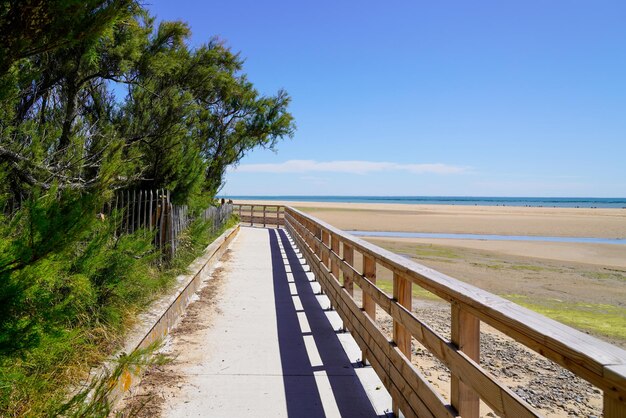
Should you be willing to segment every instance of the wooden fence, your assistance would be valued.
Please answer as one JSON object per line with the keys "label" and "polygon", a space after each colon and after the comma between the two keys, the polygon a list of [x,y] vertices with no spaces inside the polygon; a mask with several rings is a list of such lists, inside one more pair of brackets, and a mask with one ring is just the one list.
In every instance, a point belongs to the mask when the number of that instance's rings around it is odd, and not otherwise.
{"label": "wooden fence", "polygon": [[[531,417],[540,416],[536,410],[488,372],[480,364],[480,322],[488,324],[593,384],[604,392],[604,418],[626,417],[626,351],[568,327],[497,296],[423,266],[355,237],[290,207],[285,207],[284,212],[286,228],[346,326],[362,350],[362,358],[371,364],[392,396],[394,412],[401,411],[405,417],[479,417],[480,399],[502,417]],[[412,285],[416,285],[439,296],[451,305],[451,340],[442,337],[412,312]],[[428,381],[411,363],[411,347],[413,337],[448,367],[451,373],[451,403],[447,403]],[[393,296],[388,295],[376,285],[377,265],[393,272]],[[379,327],[375,319],[377,306],[393,318],[393,334],[390,340]],[[354,284],[362,290],[362,303],[357,303],[353,296]],[[355,253],[360,253],[363,263],[355,264]]]}
{"label": "wooden fence", "polygon": [[[105,212],[110,214],[115,210],[119,215],[117,233],[132,233],[141,229],[154,233],[154,245],[161,250],[162,254],[167,258],[173,258],[179,245],[180,233],[185,230],[194,219],[190,215],[187,206],[173,205],[170,200],[170,192],[162,189],[158,190],[129,190],[118,192]],[[199,215],[205,220],[213,219],[212,227],[214,231],[218,230],[230,216],[232,212],[232,205],[223,205],[219,207],[209,207]]]}
{"label": "wooden fence", "polygon": [[244,223],[248,223],[251,225],[261,225],[265,227],[269,225],[279,227],[285,224],[284,215],[284,206],[280,205],[264,205],[256,204],[258,205],[246,204],[233,204],[233,209],[234,213],[238,214],[240,222]]}

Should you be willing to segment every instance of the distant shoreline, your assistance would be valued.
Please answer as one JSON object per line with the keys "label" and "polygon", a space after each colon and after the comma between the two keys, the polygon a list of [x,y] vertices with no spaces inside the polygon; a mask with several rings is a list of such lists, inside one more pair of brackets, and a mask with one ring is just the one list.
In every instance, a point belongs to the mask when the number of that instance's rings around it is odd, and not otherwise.
{"label": "distant shoreline", "polygon": [[626,209],[626,198],[563,197],[499,197],[445,196],[312,196],[264,196],[222,195],[218,198],[237,200],[278,202],[288,201],[293,202],[328,203],[383,204],[428,205],[478,206],[533,207],[580,208],[593,209],[597,208],[616,209]]}

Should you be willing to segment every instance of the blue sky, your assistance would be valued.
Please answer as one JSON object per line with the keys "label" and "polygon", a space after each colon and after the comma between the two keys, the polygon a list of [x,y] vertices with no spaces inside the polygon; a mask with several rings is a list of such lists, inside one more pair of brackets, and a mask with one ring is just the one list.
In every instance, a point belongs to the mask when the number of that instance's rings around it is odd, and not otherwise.
{"label": "blue sky", "polygon": [[271,94],[284,87],[292,97],[291,109],[298,128],[294,138],[280,142],[277,153],[259,149],[244,158],[238,168],[228,173],[223,195],[458,195],[481,196],[575,196],[626,197],[626,1],[559,1],[487,1],[259,1],[215,2],[184,0],[152,1],[147,7],[161,19],[180,19],[190,23],[195,46],[217,35],[245,58],[245,72],[262,94]]}

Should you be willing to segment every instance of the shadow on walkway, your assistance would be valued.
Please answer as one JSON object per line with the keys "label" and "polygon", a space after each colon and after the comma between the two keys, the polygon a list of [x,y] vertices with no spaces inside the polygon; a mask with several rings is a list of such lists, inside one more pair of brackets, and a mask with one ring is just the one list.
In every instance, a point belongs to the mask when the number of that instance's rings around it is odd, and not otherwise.
{"label": "shadow on walkway", "polygon": [[[347,356],[332,326],[320,304],[312,288],[306,273],[285,231],[281,230],[268,230],[271,250],[273,278],[277,324],[284,387],[289,417],[321,417],[338,415],[342,417],[377,417],[376,413]],[[303,332],[300,323],[305,317],[311,332]],[[298,310],[295,305],[301,305],[302,309]]]}

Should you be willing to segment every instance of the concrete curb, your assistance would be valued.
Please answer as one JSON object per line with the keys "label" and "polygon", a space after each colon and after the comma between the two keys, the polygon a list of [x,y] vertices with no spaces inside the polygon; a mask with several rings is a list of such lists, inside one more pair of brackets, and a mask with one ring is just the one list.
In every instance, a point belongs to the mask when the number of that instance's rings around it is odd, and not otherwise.
{"label": "concrete curb", "polygon": [[[115,357],[123,352],[130,353],[137,349],[144,348],[156,341],[167,336],[185,311],[191,299],[211,269],[227,250],[230,244],[239,232],[239,225],[227,230],[205,249],[204,254],[192,262],[187,270],[191,273],[178,276],[173,294],[167,295],[153,303],[149,310],[138,317],[138,325],[130,332],[124,347]],[[112,389],[108,398],[112,406],[116,405],[123,396],[127,392],[140,381],[141,370],[124,370],[119,380],[111,382]]]}

